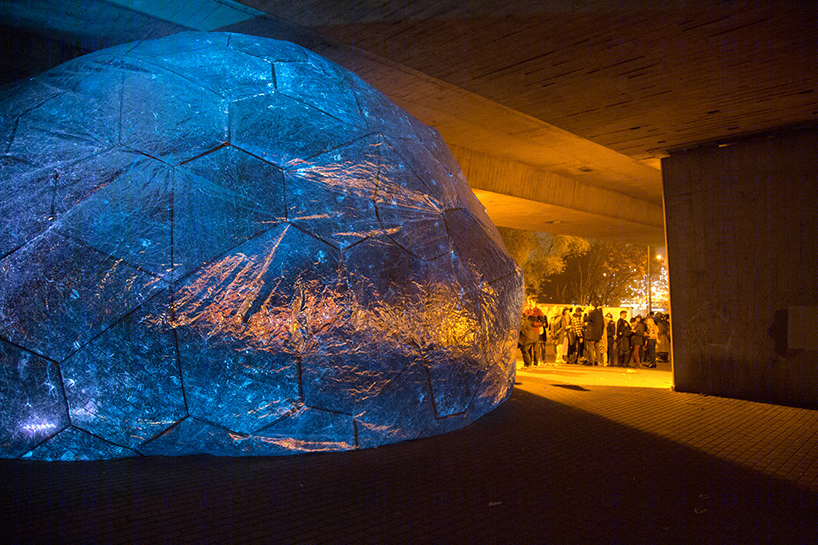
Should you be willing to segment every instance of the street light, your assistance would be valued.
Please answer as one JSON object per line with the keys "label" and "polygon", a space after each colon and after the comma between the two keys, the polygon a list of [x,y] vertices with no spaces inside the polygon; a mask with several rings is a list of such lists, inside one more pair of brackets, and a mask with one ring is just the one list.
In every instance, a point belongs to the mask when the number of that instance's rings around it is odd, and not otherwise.
{"label": "street light", "polygon": [[[651,264],[652,263],[650,246],[647,247],[648,283],[648,316],[652,311],[652,285]],[[657,254],[656,257],[657,260],[662,260],[663,258],[662,254]]]}
{"label": "street light", "polygon": [[652,288],[651,265],[651,250],[649,245],[647,248],[647,258],[648,280],[648,317],[652,310]]}

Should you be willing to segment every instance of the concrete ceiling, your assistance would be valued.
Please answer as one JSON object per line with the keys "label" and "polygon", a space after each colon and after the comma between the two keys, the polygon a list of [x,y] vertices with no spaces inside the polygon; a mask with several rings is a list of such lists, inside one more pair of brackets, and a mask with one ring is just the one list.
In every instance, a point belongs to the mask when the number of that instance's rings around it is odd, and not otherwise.
{"label": "concrete ceiling", "polygon": [[283,2],[279,0],[202,0],[197,2],[133,0],[1,0],[4,25],[30,32],[48,32],[66,44],[90,50],[134,39],[162,35],[189,28],[204,30],[225,29],[288,39],[309,47],[356,72],[420,119],[440,130],[496,224],[644,244],[664,244],[660,160],[668,151],[704,144],[721,144],[745,135],[818,122],[818,12],[813,2],[667,1],[658,9],[655,2],[585,0],[464,2],[460,0],[368,0]]}

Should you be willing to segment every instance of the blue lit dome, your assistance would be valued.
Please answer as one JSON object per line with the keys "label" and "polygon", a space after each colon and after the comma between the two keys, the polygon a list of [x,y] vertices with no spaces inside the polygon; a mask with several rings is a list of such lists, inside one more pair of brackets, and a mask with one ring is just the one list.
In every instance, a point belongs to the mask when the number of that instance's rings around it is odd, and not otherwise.
{"label": "blue lit dome", "polygon": [[445,432],[468,424],[507,399],[513,383],[516,334],[523,299],[521,275],[439,134],[412,117],[349,71],[291,43],[227,33],[182,33],[163,39],[127,44],[82,57],[1,91],[0,102],[0,324],[0,456],[40,459],[97,459],[144,454],[268,455],[363,448]]}

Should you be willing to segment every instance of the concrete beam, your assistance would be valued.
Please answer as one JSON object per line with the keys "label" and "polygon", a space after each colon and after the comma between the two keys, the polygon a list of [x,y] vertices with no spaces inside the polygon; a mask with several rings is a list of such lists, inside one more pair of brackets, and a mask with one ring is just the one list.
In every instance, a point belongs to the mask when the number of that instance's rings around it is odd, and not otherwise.
{"label": "concrete beam", "polygon": [[521,163],[491,156],[456,146],[450,146],[470,185],[486,208],[492,221],[500,226],[659,246],[664,246],[664,214],[661,206],[571,179]]}

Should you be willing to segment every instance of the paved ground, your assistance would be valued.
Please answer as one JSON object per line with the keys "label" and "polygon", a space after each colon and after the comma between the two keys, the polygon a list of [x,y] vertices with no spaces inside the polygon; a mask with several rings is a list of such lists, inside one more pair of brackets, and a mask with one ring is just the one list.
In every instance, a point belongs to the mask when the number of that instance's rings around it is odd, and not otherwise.
{"label": "paved ground", "polygon": [[[619,371],[600,369],[569,369],[565,366],[522,372],[510,401],[468,428],[442,436],[363,451],[270,458],[137,458],[106,462],[56,463],[0,460],[0,543],[103,543],[564,543],[625,544],[818,543],[818,411],[672,392],[668,387],[625,387],[604,384]],[[659,381],[661,371],[644,370],[638,380]]]}

